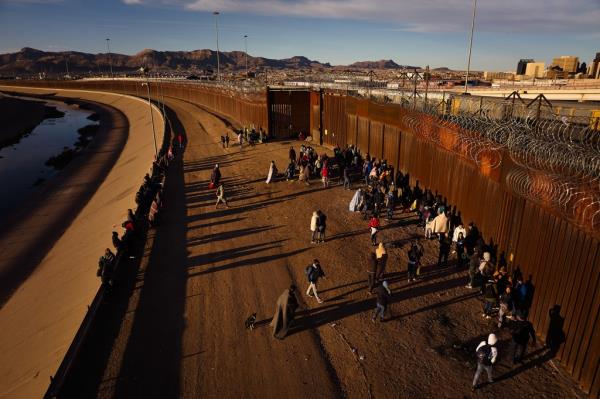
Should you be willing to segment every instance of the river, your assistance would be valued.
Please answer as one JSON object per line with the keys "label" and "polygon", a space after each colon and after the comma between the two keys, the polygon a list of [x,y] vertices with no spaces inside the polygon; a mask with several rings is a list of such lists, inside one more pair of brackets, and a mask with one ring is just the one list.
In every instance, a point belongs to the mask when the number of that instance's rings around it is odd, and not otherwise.
{"label": "river", "polygon": [[79,139],[78,129],[88,125],[94,125],[98,123],[87,119],[93,112],[88,110],[79,109],[77,105],[69,105],[59,101],[34,99],[23,97],[17,97],[26,100],[44,101],[46,105],[54,107],[65,114],[62,118],[50,118],[43,121],[16,144],[0,149],[0,219],[33,193],[59,171],[44,164],[48,159],[61,153],[65,147],[74,148],[74,144]]}

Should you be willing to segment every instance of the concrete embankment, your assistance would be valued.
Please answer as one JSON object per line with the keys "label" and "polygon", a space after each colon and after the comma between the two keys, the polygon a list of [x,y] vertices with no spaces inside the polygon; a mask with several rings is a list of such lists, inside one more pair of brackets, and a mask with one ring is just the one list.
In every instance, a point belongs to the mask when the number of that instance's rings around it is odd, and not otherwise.
{"label": "concrete embankment", "polygon": [[[3,250],[3,256],[0,260],[0,271],[14,271],[16,266],[30,264],[18,278],[2,280],[12,285],[2,287],[3,296],[8,292],[7,299],[0,312],[0,397],[21,398],[41,397],[65,354],[99,286],[99,281],[95,274],[98,259],[106,247],[112,247],[110,236],[113,230],[121,232],[120,224],[125,219],[127,209],[135,206],[134,197],[145,173],[149,170],[154,156],[154,143],[148,105],[139,99],[116,94],[82,91],[3,87],[1,89],[26,93],[54,93],[58,96],[96,103],[99,108],[104,108],[104,122],[110,124],[110,130],[100,134],[84,157],[80,157],[62,173],[34,200],[23,205],[22,213],[9,225],[4,225],[9,231],[0,237],[0,246]],[[162,142],[164,121],[155,107],[153,111],[158,143]]]}

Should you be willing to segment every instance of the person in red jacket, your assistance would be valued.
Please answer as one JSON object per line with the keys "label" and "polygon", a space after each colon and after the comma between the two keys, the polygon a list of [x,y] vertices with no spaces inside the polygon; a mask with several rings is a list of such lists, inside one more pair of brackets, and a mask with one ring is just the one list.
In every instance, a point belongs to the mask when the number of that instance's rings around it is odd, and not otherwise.
{"label": "person in red jacket", "polygon": [[328,161],[324,159],[321,172],[322,177],[323,187],[327,188],[329,185],[329,176]]}
{"label": "person in red jacket", "polygon": [[370,230],[370,234],[371,240],[373,246],[377,246],[377,239],[376,237],[378,232],[380,228],[380,222],[377,215],[375,215],[377,214],[373,215],[369,222],[368,226]]}

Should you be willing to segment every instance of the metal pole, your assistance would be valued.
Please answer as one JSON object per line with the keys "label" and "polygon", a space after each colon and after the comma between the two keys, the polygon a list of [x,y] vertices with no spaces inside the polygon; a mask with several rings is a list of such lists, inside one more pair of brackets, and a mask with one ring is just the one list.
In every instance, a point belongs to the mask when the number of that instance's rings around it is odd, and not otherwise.
{"label": "metal pole", "polygon": [[465,82],[465,93],[469,92],[468,91],[468,79],[470,70],[471,56],[472,52],[472,48],[474,29],[475,24],[476,12],[477,0],[474,0],[473,7],[472,21],[471,28],[469,44],[468,59],[468,61]]}
{"label": "metal pole", "polygon": [[109,62],[110,72],[111,79],[115,79],[114,78],[112,67],[112,62],[110,48],[109,42],[110,44],[110,39],[108,38],[106,39],[107,43],[107,49]]}
{"label": "metal pole", "polygon": [[155,152],[155,158],[157,158],[157,152],[158,154],[157,147],[156,138],[154,121],[153,118],[152,106],[150,94],[149,81],[145,82],[147,83],[142,83],[142,85],[146,85],[147,89],[148,101],[150,111],[151,121],[153,133]]}
{"label": "metal pole", "polygon": [[217,56],[217,79],[220,83],[221,79],[220,70],[219,47],[219,36],[218,21],[218,17],[220,13],[217,11],[213,12],[215,16],[216,38]]}
{"label": "metal pole", "polygon": [[248,56],[247,41],[248,35],[244,35],[245,49],[245,60],[246,74],[246,78],[248,78]]}

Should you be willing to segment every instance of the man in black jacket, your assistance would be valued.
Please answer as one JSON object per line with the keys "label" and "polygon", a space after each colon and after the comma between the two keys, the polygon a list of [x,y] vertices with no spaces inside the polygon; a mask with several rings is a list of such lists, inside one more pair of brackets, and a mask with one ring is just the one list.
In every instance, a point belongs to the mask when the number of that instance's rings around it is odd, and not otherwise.
{"label": "man in black jacket", "polygon": [[313,296],[317,299],[318,303],[324,302],[319,298],[316,285],[317,285],[318,281],[321,277],[325,278],[325,274],[322,269],[318,259],[314,259],[313,263],[306,268],[306,274],[309,284],[306,294],[308,296]]}
{"label": "man in black jacket", "polygon": [[375,311],[372,317],[372,321],[375,322],[379,314],[380,321],[384,321],[384,316],[388,306],[391,299],[391,291],[389,287],[388,282],[384,280],[381,285],[377,287],[375,291],[377,296],[377,302]]}
{"label": "man in black jacket", "polygon": [[531,336],[532,341],[532,345],[535,345],[536,339],[535,331],[531,322],[522,318],[521,316],[517,316],[517,319],[514,323],[512,327],[512,336],[514,345],[513,360],[513,364],[519,362],[521,364],[526,353],[527,345]]}
{"label": "man in black jacket", "polygon": [[326,216],[322,211],[318,210],[317,212],[318,216],[317,223],[317,238],[316,242],[318,243],[322,243],[325,241],[326,221],[327,217]]}

